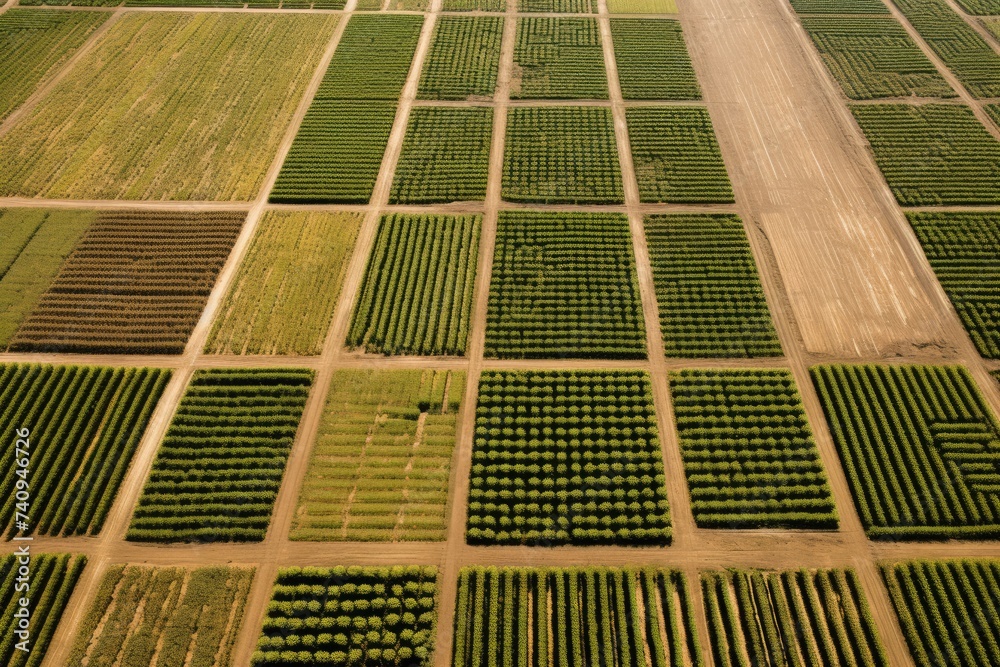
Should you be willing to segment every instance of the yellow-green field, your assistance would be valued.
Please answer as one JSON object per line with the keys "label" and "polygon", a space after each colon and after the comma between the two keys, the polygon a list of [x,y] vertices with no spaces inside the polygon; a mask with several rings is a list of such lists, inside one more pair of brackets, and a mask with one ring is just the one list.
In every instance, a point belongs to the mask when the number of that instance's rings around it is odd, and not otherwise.
{"label": "yellow-green field", "polygon": [[670,14],[678,12],[675,0],[607,0],[608,10],[610,14]]}

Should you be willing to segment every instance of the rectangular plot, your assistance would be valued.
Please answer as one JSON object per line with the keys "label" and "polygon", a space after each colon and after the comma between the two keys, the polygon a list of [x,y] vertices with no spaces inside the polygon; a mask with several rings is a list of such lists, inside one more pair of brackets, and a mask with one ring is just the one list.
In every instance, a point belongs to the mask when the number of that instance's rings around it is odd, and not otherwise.
{"label": "rectangular plot", "polygon": [[597,0],[516,0],[517,6],[517,11],[523,13],[550,13],[554,12],[565,13],[597,13]]}
{"label": "rectangular plot", "polygon": [[504,21],[502,17],[472,16],[440,16],[436,25],[431,47],[424,65],[418,91],[418,98],[456,100],[492,97],[496,86]]}
{"label": "rectangular plot", "polygon": [[510,94],[512,99],[568,99],[583,98],[608,99],[608,87],[599,27],[596,19],[573,17],[526,17],[517,19],[517,32]]}
{"label": "rectangular plot", "polygon": [[701,98],[701,91],[690,60],[679,20],[666,20],[613,18],[610,24],[622,96],[627,100],[693,100]]}
{"label": "rectangular plot", "polygon": [[506,0],[442,0],[442,11],[473,11],[496,12],[505,12],[507,3]]}
{"label": "rectangular plot", "polygon": [[880,15],[890,15],[889,11],[881,0],[790,0],[793,9],[800,14],[857,14]]}
{"label": "rectangular plot", "polygon": [[608,10],[610,14],[676,14],[678,10],[674,0],[607,0]]}

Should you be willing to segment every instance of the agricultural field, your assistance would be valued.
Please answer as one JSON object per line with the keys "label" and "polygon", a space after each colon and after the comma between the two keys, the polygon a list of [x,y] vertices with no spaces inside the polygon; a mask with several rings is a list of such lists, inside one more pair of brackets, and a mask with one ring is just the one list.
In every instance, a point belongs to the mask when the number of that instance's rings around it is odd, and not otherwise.
{"label": "agricultural field", "polygon": [[632,154],[641,201],[695,204],[729,203],[734,201],[732,188],[707,109],[700,107],[668,107],[626,108],[626,115]]}
{"label": "agricultural field", "polygon": [[970,14],[980,16],[995,16],[1000,15],[1000,4],[995,0],[956,0],[957,4],[965,11]]}
{"label": "agricultural field", "polygon": [[599,27],[596,19],[576,17],[522,17],[517,20],[517,35],[514,53],[514,70],[510,96],[514,99],[608,99],[608,87]]}
{"label": "agricultural field", "polygon": [[839,17],[809,17],[801,19],[802,25],[811,37],[828,69],[841,86],[846,96],[856,100],[911,96],[953,98],[956,94],[900,24],[893,17],[873,17],[867,16]]}
{"label": "agricultural field", "polygon": [[986,666],[1000,664],[1000,648],[996,639],[1000,634],[1000,562],[993,560],[949,560],[945,561],[909,561],[882,565],[881,570],[913,658],[917,667],[936,665],[951,667]]}
{"label": "agricultural field", "polygon": [[97,214],[42,295],[10,339],[11,351],[31,351],[151,354],[181,354],[243,224],[245,212],[167,212],[105,211]]}
{"label": "agricultural field", "polygon": [[689,584],[682,573],[672,570],[590,567],[578,568],[465,567],[460,573],[452,667],[479,667],[483,665],[636,665],[704,667]]}
{"label": "agricultural field", "polygon": [[[0,427],[11,438],[3,450],[0,465],[13,472],[0,478],[0,491],[4,499],[0,515],[0,524],[8,538],[19,533],[46,535],[97,535],[102,527],[158,401],[172,373],[166,369],[59,366],[22,363],[0,365]],[[18,429],[29,429],[30,473],[27,479],[32,495],[29,532],[16,529],[17,512],[26,513],[16,505],[15,491],[19,477],[13,473],[16,458],[21,458],[14,446],[14,435]]]}
{"label": "agricultural field", "polygon": [[695,521],[702,528],[767,528],[780,527],[832,529],[838,527],[838,517],[824,469],[792,375],[788,370],[686,370],[669,374],[676,421]]}
{"label": "agricultural field", "polygon": [[255,569],[246,567],[209,567],[194,569],[132,565],[112,565],[104,576],[86,615],[82,621],[67,663],[69,667],[104,665],[156,665],[160,667],[183,667],[187,665],[227,666],[232,664],[232,653],[242,625],[244,610]]}
{"label": "agricultural field", "polygon": [[424,66],[418,90],[418,98],[433,100],[460,100],[472,98],[492,98],[496,86],[504,21],[503,17],[477,16],[452,16],[444,15],[439,18],[434,30],[433,42]]}
{"label": "agricultural field", "polygon": [[502,199],[515,202],[602,204],[622,203],[624,199],[621,170],[618,157],[611,110],[607,108],[587,107],[525,107],[508,109],[502,188]]}
{"label": "agricultural field", "polygon": [[468,505],[467,542],[471,544],[585,545],[589,544],[668,545],[672,535],[663,466],[649,375],[642,371],[611,370],[607,371],[484,371],[480,380]]}
{"label": "agricultural field", "polygon": [[348,346],[364,348],[366,352],[390,354],[460,355],[465,353],[471,326],[472,307],[482,221],[480,216],[452,216],[388,215],[382,219],[346,342]]}
{"label": "agricultural field", "polygon": [[461,108],[447,107],[416,107],[411,110],[406,134],[395,172],[390,195],[390,203],[421,204],[482,200],[486,198],[487,182],[494,114],[493,109],[484,107]]}
{"label": "agricultural field", "polygon": [[727,667],[734,665],[813,665],[819,667],[835,667],[839,665],[856,665],[860,667],[888,667],[889,663],[857,574],[852,569],[808,570],[777,572],[735,569],[724,572],[705,572],[701,579],[709,628],[711,650],[716,665]]}
{"label": "agricultural field", "polygon": [[[255,200],[275,153],[338,18],[329,14],[163,13],[126,13],[37,107],[0,138],[0,196],[99,199]],[[226,58],[212,57],[221,49],[228,49]]]}
{"label": "agricultural field", "polygon": [[427,666],[433,647],[437,616],[437,569],[432,567],[405,566],[379,567],[340,566],[332,568],[287,568],[279,571],[257,649],[251,660],[252,667],[288,667],[305,663]]}
{"label": "agricultural field", "polygon": [[302,488],[290,535],[291,540],[384,542],[444,540],[447,523],[446,509],[451,462],[456,439],[457,417],[466,385],[466,372],[403,370],[345,370],[335,372],[308,470]]}
{"label": "agricultural field", "polygon": [[607,0],[608,9],[610,14],[676,14],[678,11],[674,0]]}
{"label": "agricultural field", "polygon": [[610,19],[611,32],[622,95],[625,100],[696,100],[701,98],[701,91],[688,54],[680,21],[622,18]]}
{"label": "agricultural field", "polygon": [[442,0],[442,11],[473,11],[496,12],[504,12],[506,9],[506,0]]}
{"label": "agricultural field", "polygon": [[790,0],[790,3],[795,11],[800,14],[820,14],[867,15],[890,15],[889,11],[881,0]]}
{"label": "agricultural field", "polygon": [[628,220],[622,214],[548,213],[524,211],[502,211],[498,219],[486,324],[485,357],[509,358],[583,357],[590,358],[642,358],[646,356],[644,323]]}
{"label": "agricultural field", "polygon": [[949,104],[930,104],[918,106],[904,104],[852,105],[851,110],[870,144],[875,160],[899,203],[904,206],[925,205],[1000,204],[1000,144],[983,126],[968,107]]}
{"label": "agricultural field", "polygon": [[362,219],[357,213],[268,211],[263,218],[211,330],[204,350],[211,354],[319,355],[332,320]]}
{"label": "agricultural field", "polygon": [[134,513],[126,539],[138,541],[169,542],[260,541],[264,538],[287,461],[314,377],[313,371],[300,369],[209,369],[196,371],[166,433]]}
{"label": "agricultural field", "polygon": [[517,11],[524,13],[549,13],[553,12],[566,13],[597,13],[597,0],[516,0]]}
{"label": "agricultural field", "polygon": [[810,369],[861,518],[869,537],[876,539],[996,539],[1000,532],[1000,427],[967,369],[958,366],[864,365],[822,365]]}
{"label": "agricultural field", "polygon": [[667,357],[756,357],[780,356],[782,352],[758,275],[755,261],[739,216],[721,215],[678,215],[648,216],[645,220],[645,233],[656,292],[664,348]]}
{"label": "agricultural field", "polygon": [[908,213],[907,217],[936,275],[981,355],[991,359],[1000,359],[1000,213]]}
{"label": "agricultural field", "polygon": [[4,640],[0,645],[0,661],[8,667],[39,667],[42,663],[57,626],[86,563],[86,557],[63,554],[32,554],[28,584],[31,593],[30,616],[30,652],[18,650],[15,646],[18,619],[14,616],[18,603],[25,593],[16,580],[19,565],[17,556],[10,554],[0,557],[0,609],[5,610],[0,616],[0,629],[3,633]]}

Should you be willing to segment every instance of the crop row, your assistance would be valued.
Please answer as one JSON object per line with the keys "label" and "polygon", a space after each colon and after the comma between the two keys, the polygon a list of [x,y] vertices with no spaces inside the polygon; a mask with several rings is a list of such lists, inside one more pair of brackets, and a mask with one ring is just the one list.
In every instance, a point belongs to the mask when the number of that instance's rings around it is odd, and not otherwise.
{"label": "crop row", "polygon": [[479,16],[471,17],[446,15],[440,17],[434,29],[433,41],[425,62],[418,90],[418,98],[425,99],[461,100],[473,97],[492,97],[496,86],[504,21],[502,17]]}
{"label": "crop row", "polygon": [[701,98],[701,91],[690,60],[680,22],[675,20],[663,20],[616,18],[609,20],[622,95],[627,100],[693,100]]}
{"label": "crop row", "polygon": [[511,97],[515,99],[568,99],[579,98],[608,99],[608,87],[599,27],[596,19],[576,17],[530,17],[517,19],[517,35],[514,53],[514,79],[511,84]]}

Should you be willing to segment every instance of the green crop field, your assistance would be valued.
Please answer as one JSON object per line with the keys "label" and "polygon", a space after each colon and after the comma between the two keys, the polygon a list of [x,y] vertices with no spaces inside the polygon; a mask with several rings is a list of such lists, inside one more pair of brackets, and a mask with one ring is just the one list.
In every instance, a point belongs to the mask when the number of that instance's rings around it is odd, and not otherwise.
{"label": "green crop field", "polygon": [[436,627],[438,589],[436,568],[411,566],[377,567],[341,566],[332,568],[287,568],[279,571],[257,649],[251,660],[252,667],[289,667],[302,664],[429,666]]}
{"label": "green crop field", "polygon": [[502,211],[498,221],[486,326],[485,353],[487,357],[514,358],[575,357],[610,358],[642,358],[646,356],[644,324],[628,220],[622,214],[546,213],[523,211]]}
{"label": "green crop field", "polygon": [[829,70],[838,81],[849,98],[857,100],[909,96],[953,98],[956,94],[900,24],[893,17],[874,17],[868,16],[840,17],[808,17],[801,20]]}
{"label": "green crop field", "polygon": [[269,211],[265,215],[220,310],[205,347],[206,352],[213,354],[237,354],[320,355],[329,329],[362,219],[355,213]]}
{"label": "green crop field", "polygon": [[291,530],[291,540],[382,541],[444,540],[447,524],[446,512],[451,464],[456,438],[457,417],[466,385],[465,372],[404,370],[339,370],[334,375]]}
{"label": "green crop field", "polygon": [[160,667],[183,667],[187,665],[224,666],[231,665],[254,572],[252,567],[208,567],[197,569],[132,565],[112,565],[104,576],[86,615],[81,622],[67,665],[73,667],[104,665],[156,665]]}
{"label": "green crop field", "polygon": [[597,9],[597,0],[516,0],[517,8],[517,12],[540,13],[558,12],[563,13],[596,13]]}
{"label": "green crop field", "polygon": [[1000,359],[1000,213],[908,213],[907,217],[934,271],[981,355],[993,359]]}
{"label": "green crop field", "polygon": [[[338,17],[317,15],[214,13],[132,13],[124,15],[36,108],[0,139],[0,195],[66,198],[217,200],[253,200],[256,196],[307,83],[334,28]],[[219,49],[228,49],[226,58],[212,57]]]}
{"label": "green crop field", "polygon": [[889,11],[881,0],[790,0],[792,6],[799,14],[812,14],[889,15]]}
{"label": "green crop field", "polygon": [[166,433],[134,513],[126,539],[141,541],[260,541],[264,538],[287,460],[315,373],[300,369],[209,369],[196,371]]}
{"label": "green crop field", "polygon": [[762,528],[766,527],[837,528],[838,518],[825,472],[792,375],[788,370],[686,370],[669,374],[674,410],[694,516],[699,528]]}
{"label": "green crop field", "polygon": [[1000,584],[1000,560],[948,560],[944,561],[910,561],[882,565],[881,571],[915,663],[919,667],[943,666],[950,667],[987,667],[1000,663]]}
{"label": "green crop field", "polygon": [[618,157],[611,110],[607,108],[583,107],[529,107],[508,109],[502,188],[502,195],[505,200],[519,202],[562,203],[622,203],[624,198],[621,171]]}
{"label": "green crop field", "polygon": [[515,99],[566,99],[585,98],[608,99],[608,87],[599,27],[596,19],[576,17],[526,17],[517,19],[517,36],[514,54],[514,72],[511,84],[511,97]]}
{"label": "green crop field", "polygon": [[484,371],[480,379],[468,504],[467,541],[471,544],[617,544],[621,545],[668,544],[671,539],[671,524],[665,488],[664,470],[649,377],[644,371]]}
{"label": "green crop field", "polygon": [[673,0],[607,0],[608,9],[610,14],[675,14],[678,12],[676,4]]}
{"label": "green crop field", "polygon": [[646,217],[645,232],[653,275],[665,352],[669,357],[756,357],[779,356],[782,352],[758,275],[755,261],[740,218],[734,215],[666,215]]}
{"label": "green crop field", "polygon": [[445,16],[440,17],[435,27],[432,45],[425,62],[417,96],[422,99],[460,100],[472,97],[492,97],[497,79],[504,19],[500,17],[480,16]]}
{"label": "green crop field", "polygon": [[818,667],[849,665],[860,667],[888,667],[889,663],[857,574],[851,569],[819,570],[776,572],[737,570],[702,573],[702,582],[712,653],[716,665],[728,667],[738,665],[808,665]]}
{"label": "green crop field", "polygon": [[366,351],[393,354],[461,355],[465,353],[470,329],[481,226],[481,216],[442,216],[390,215],[382,219],[347,339],[348,346],[364,347]]}
{"label": "green crop field", "polygon": [[496,12],[504,12],[506,9],[506,0],[442,0],[442,11],[473,11]]}
{"label": "green crop field", "polygon": [[959,366],[877,366],[826,365],[814,367],[811,371],[863,523],[870,537],[880,539],[996,539],[1000,532],[1000,428],[968,371]]}
{"label": "green crop field", "polygon": [[968,107],[958,105],[932,104],[918,106],[901,104],[851,106],[852,111],[871,146],[876,161],[898,201],[901,205],[1000,204],[1000,144],[983,126]]}
{"label": "green crop field", "polygon": [[29,430],[28,447],[30,461],[28,481],[31,494],[30,532],[45,535],[94,535],[100,531],[159,399],[171,374],[170,370],[29,364],[2,364],[0,370],[0,427],[10,438],[0,458],[0,464],[11,472],[0,481],[3,504],[0,513],[0,525],[8,536],[15,534],[16,512],[26,513],[16,505],[15,493],[18,476],[14,473],[16,459],[22,458],[14,444],[22,428]]}
{"label": "green crop field", "polygon": [[[19,557],[10,553],[0,558],[0,623],[0,631],[5,639],[0,644],[0,661],[8,667],[40,667],[59,622],[86,562],[86,557],[63,554],[33,554],[31,558],[28,582],[29,590],[25,591],[17,581],[19,565]],[[30,627],[30,652],[16,649],[14,643],[20,640],[14,631],[20,629],[15,614],[21,599],[29,599]],[[29,598],[24,598],[26,592],[31,593]]]}
{"label": "green crop field", "polygon": [[689,57],[680,21],[624,18],[610,19],[611,32],[622,95],[627,100],[695,100],[701,98],[701,91]]}
{"label": "green crop field", "polygon": [[410,113],[406,135],[396,168],[390,195],[390,203],[423,204],[485,199],[486,195],[494,113],[492,108],[415,107]]}
{"label": "green crop field", "polygon": [[997,0],[956,0],[957,4],[963,8],[968,13],[981,16],[995,16],[1000,15],[1000,2]]}
{"label": "green crop field", "polygon": [[626,108],[626,115],[632,154],[641,201],[696,204],[729,203],[733,201],[733,192],[707,109],[700,107],[669,107]]}
{"label": "green crop field", "polygon": [[704,667],[691,595],[685,575],[673,570],[592,567],[578,568],[465,567],[460,572],[452,662],[453,667],[480,667],[484,665],[602,665],[623,667],[636,665]]}

